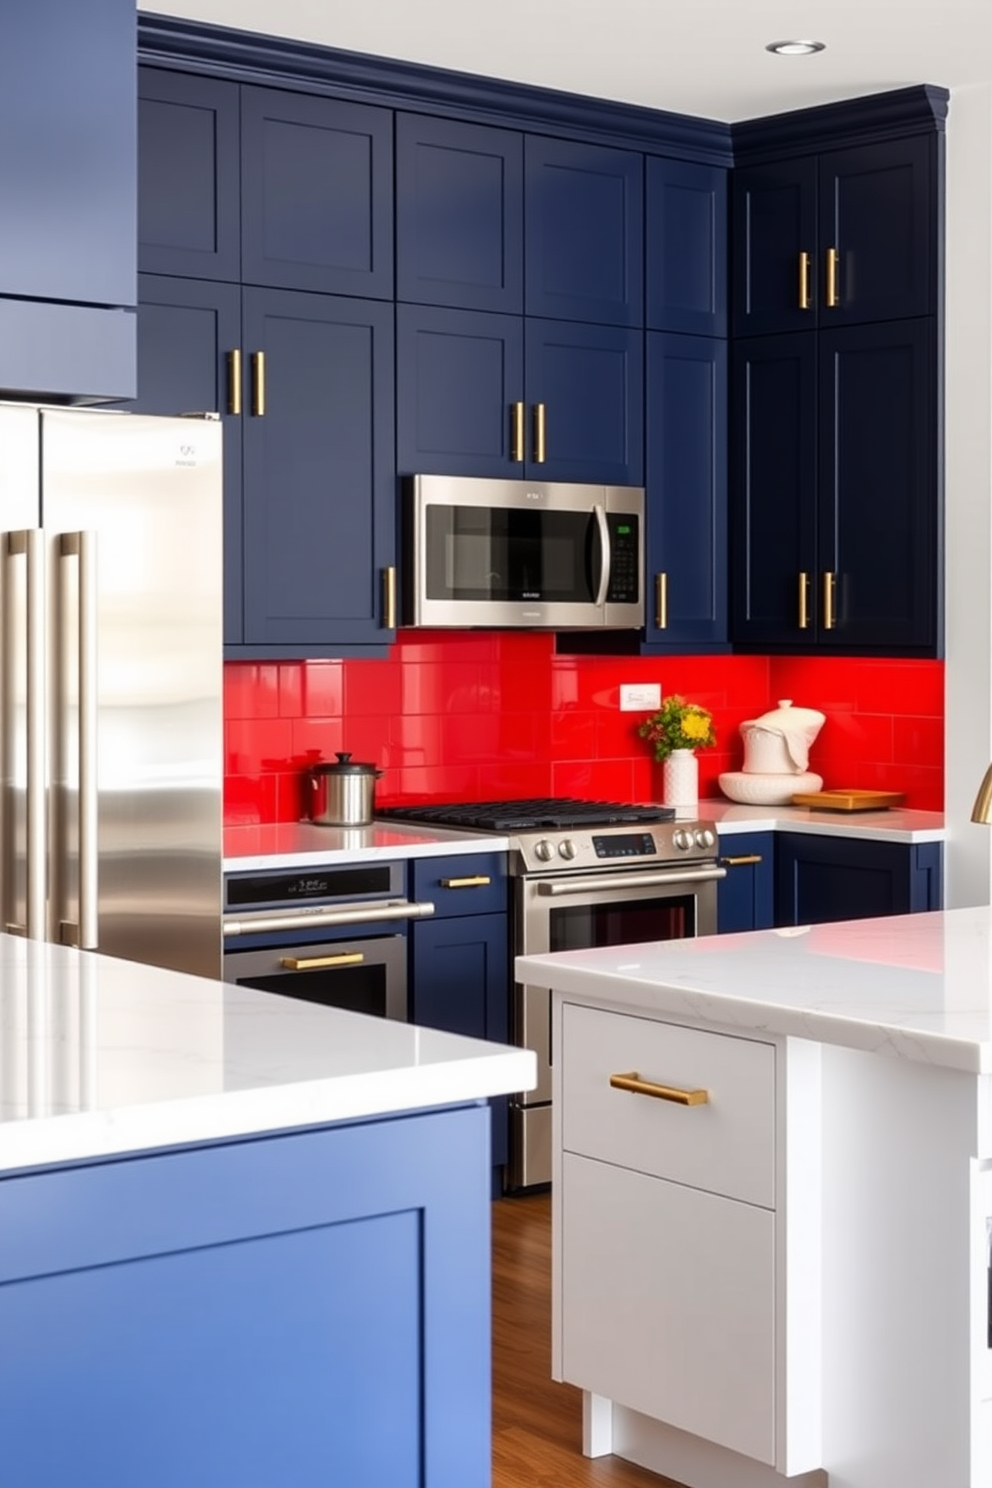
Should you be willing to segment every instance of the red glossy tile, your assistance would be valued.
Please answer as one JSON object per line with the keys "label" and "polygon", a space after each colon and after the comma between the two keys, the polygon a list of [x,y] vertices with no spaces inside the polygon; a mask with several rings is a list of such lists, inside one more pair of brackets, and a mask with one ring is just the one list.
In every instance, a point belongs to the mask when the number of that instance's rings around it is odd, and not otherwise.
{"label": "red glossy tile", "polygon": [[388,716],[400,711],[402,702],[401,666],[391,659],[384,661],[351,661],[344,664],[343,712],[348,721],[358,716]]}
{"label": "red glossy tile", "polygon": [[916,766],[943,768],[944,761],[944,723],[942,718],[896,717],[892,719],[894,738],[893,759],[898,762]]}
{"label": "red glossy tile", "polygon": [[337,752],[344,749],[345,725],[340,717],[313,717],[294,720],[292,728],[292,750],[294,758],[302,761],[308,758],[326,760],[332,760]]}
{"label": "red glossy tile", "polygon": [[299,718],[305,715],[303,684],[305,662],[287,662],[279,664],[279,716],[285,718]]}
{"label": "red glossy tile", "polygon": [[308,780],[305,770],[301,769],[283,772],[275,776],[277,821],[294,821],[307,819],[308,813]]}
{"label": "red glossy tile", "polygon": [[393,718],[390,722],[388,736],[391,760],[394,768],[403,765],[432,765],[442,758],[441,744],[442,722],[438,717],[403,714]]}
{"label": "red glossy tile", "polygon": [[499,758],[501,752],[497,730],[497,718],[493,715],[454,714],[439,722],[440,755],[430,763],[458,765],[487,763]]}
{"label": "red glossy tile", "polygon": [[293,726],[292,721],[265,718],[253,720],[232,720],[225,728],[226,773],[248,775],[278,770],[293,753]]}
{"label": "red glossy tile", "polygon": [[301,717],[340,715],[343,710],[343,671],[345,664],[339,661],[329,660],[325,661],[310,661],[304,664]]}
{"label": "red glossy tile", "polygon": [[598,714],[583,711],[556,711],[551,717],[551,748],[555,760],[593,757],[596,751]]}
{"label": "red glossy tile", "polygon": [[635,773],[632,761],[588,761],[584,762],[565,762],[554,765],[552,773],[553,793],[577,798],[630,800],[635,798]]}
{"label": "red glossy tile", "polygon": [[866,711],[908,715],[938,717],[944,714],[944,671],[942,662],[872,660],[859,663],[856,707]]}
{"label": "red glossy tile", "polygon": [[893,757],[893,719],[887,715],[860,714],[845,712],[830,712],[810,751],[810,769],[819,770],[818,761],[850,760],[855,761],[869,760],[890,761]]}
{"label": "red glossy tile", "polygon": [[223,816],[225,825],[240,825],[272,822],[279,819],[276,813],[276,775],[260,776],[230,776],[225,780]]}
{"label": "red glossy tile", "polygon": [[451,767],[401,767],[382,779],[376,794],[377,803],[387,805],[403,801],[458,800],[481,800],[478,772],[473,768]]}

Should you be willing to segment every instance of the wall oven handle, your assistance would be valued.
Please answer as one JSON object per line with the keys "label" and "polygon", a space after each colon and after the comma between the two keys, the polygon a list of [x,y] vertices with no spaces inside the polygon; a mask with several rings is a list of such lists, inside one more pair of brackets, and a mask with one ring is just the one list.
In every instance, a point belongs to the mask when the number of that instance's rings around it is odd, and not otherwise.
{"label": "wall oven handle", "polygon": [[365,958],[363,952],[355,952],[317,957],[285,957],[280,959],[280,967],[290,971],[304,971],[352,966],[364,963]]}
{"label": "wall oven handle", "polygon": [[248,913],[241,916],[223,916],[223,937],[227,938],[256,933],[269,933],[290,930],[347,926],[427,917],[435,913],[435,905],[429,901],[379,901],[340,908],[330,907],[304,911],[297,910],[281,911],[277,910]]}
{"label": "wall oven handle", "polygon": [[718,881],[727,876],[727,869],[719,866],[679,871],[651,873],[626,873],[614,875],[588,875],[554,881],[539,881],[536,886],[538,894],[551,897],[582,894],[604,890],[643,887],[662,887]]}
{"label": "wall oven handle", "polygon": [[594,601],[597,608],[605,606],[608,590],[611,565],[611,553],[609,529],[604,505],[596,504],[593,509],[600,537],[602,558],[599,585]]}

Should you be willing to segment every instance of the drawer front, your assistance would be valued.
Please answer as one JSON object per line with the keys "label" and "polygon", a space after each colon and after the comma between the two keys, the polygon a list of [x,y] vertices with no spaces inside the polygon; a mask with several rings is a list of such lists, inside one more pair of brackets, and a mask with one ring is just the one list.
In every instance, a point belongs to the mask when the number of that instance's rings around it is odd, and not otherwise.
{"label": "drawer front", "polygon": [[775,1463],[775,1313],[774,1216],[770,1211],[566,1153],[562,1173],[562,1376],[566,1381],[761,1462]]}
{"label": "drawer front", "polygon": [[[563,1009],[562,1112],[563,1147],[569,1151],[761,1206],[774,1209],[775,1047],[769,1044],[566,1003]],[[706,1103],[687,1105],[611,1087],[610,1076],[636,1074],[642,1081],[686,1091],[705,1090]]]}
{"label": "drawer front", "polygon": [[507,878],[506,855],[501,853],[475,854],[416,859],[412,866],[412,898],[417,901],[430,901],[434,903],[436,916],[505,912],[507,905]]}

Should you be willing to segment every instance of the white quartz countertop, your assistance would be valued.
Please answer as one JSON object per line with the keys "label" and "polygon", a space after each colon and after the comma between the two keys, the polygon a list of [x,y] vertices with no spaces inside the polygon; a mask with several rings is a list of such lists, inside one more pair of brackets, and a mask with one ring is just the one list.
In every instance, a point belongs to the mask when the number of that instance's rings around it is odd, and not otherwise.
{"label": "white quartz countertop", "polygon": [[791,1035],[975,1073],[992,1073],[992,909],[974,908],[640,945],[522,957],[516,961],[518,979],[545,986],[595,1005],[760,1034]]}
{"label": "white quartz countertop", "polygon": [[868,812],[843,812],[784,806],[745,806],[722,800],[701,800],[691,815],[715,825],[720,837],[755,831],[787,831],[813,835],[837,836],[900,843],[942,842],[947,836],[942,813],[915,811],[898,808]]}
{"label": "white quartz countertop", "polygon": [[0,935],[0,1172],[36,1165],[85,1159],[443,1105],[532,1088],[536,1077],[533,1052],[318,1006],[246,988],[53,945]]}
{"label": "white quartz countertop", "polygon": [[302,868],[338,863],[452,855],[477,851],[507,851],[509,844],[505,836],[394,823],[376,822],[368,826],[340,828],[300,822],[229,827],[224,829],[223,870],[228,872]]}

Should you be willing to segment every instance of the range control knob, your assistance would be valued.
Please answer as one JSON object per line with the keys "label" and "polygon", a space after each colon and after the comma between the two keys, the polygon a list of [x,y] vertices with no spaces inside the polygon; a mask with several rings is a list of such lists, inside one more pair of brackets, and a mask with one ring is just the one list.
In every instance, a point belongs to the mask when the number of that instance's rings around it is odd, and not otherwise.
{"label": "range control knob", "polygon": [[574,859],[576,855],[576,849],[574,843],[569,839],[565,839],[559,845],[558,852],[563,859],[570,860]]}
{"label": "range control knob", "polygon": [[673,835],[673,843],[676,848],[681,851],[688,851],[693,845],[693,838],[691,833],[682,828],[678,828]]}
{"label": "range control knob", "polygon": [[716,844],[716,839],[715,835],[711,829],[706,828],[701,830],[697,830],[695,834],[695,842],[698,847],[703,848],[713,848]]}
{"label": "range control knob", "polygon": [[554,849],[552,843],[545,839],[541,839],[535,844],[534,851],[536,857],[542,862],[547,862],[551,860],[554,855]]}

